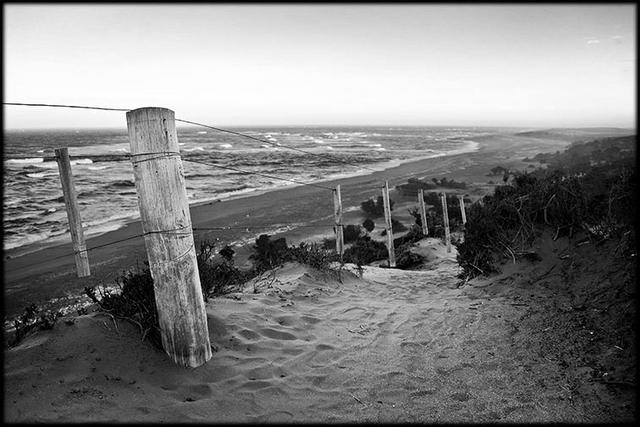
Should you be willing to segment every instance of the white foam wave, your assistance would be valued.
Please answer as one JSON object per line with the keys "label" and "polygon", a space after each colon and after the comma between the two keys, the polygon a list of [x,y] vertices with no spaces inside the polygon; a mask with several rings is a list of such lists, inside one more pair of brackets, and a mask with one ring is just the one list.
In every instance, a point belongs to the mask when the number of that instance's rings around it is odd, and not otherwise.
{"label": "white foam wave", "polygon": [[196,133],[201,134],[207,134],[207,131],[199,131]]}
{"label": "white foam wave", "polygon": [[232,144],[224,143],[223,144],[219,144],[219,147],[222,148],[229,149],[227,148],[232,148]]}
{"label": "white foam wave", "polygon": [[200,151],[204,151],[206,150],[202,147],[198,146],[198,147],[184,149],[181,151],[187,152]]}
{"label": "white foam wave", "polygon": [[6,163],[15,164],[35,164],[44,162],[44,158],[27,158],[23,159],[10,159],[6,160]]}
{"label": "white foam wave", "polygon": [[27,177],[34,178],[42,178],[50,176],[56,176],[60,174],[57,172],[48,172],[50,173],[44,172],[40,172],[38,173],[30,173],[26,174]]}
{"label": "white foam wave", "polygon": [[103,170],[108,168],[110,166],[89,166],[88,169],[91,170]]}
{"label": "white foam wave", "polygon": [[33,165],[34,166],[41,169],[57,169],[58,167],[57,162],[46,162],[42,163],[38,163]]}
{"label": "white foam wave", "polygon": [[70,161],[71,165],[78,165],[89,164],[93,164],[93,162],[91,159],[85,158],[83,159],[79,159]]}

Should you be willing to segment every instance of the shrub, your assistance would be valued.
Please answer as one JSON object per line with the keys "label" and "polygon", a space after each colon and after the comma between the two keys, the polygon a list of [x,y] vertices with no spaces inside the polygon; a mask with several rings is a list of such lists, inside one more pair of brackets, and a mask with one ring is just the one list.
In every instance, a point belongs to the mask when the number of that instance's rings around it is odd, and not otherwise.
{"label": "shrub", "polygon": [[[397,233],[402,232],[407,230],[407,228],[404,224],[400,223],[397,219],[393,218],[391,219],[392,231],[393,233]],[[386,236],[386,229],[381,232],[381,236]]]}
{"label": "shrub", "polygon": [[310,244],[303,242],[296,246],[288,247],[284,238],[271,241],[269,235],[261,235],[256,241],[254,248],[254,253],[250,255],[250,259],[254,260],[254,273],[257,274],[281,265],[285,262],[290,261],[295,261],[312,267],[322,271],[331,270],[330,265],[333,262],[339,260],[339,256],[335,253],[335,239],[324,239],[323,244],[319,245],[314,243]]}
{"label": "shrub", "polygon": [[339,261],[339,255],[333,251],[329,251],[314,243],[310,244],[303,242],[296,246],[291,246],[288,250],[287,260],[295,261],[312,267],[318,270],[326,272],[331,270],[331,263]]}
{"label": "shrub", "polygon": [[425,237],[422,232],[421,228],[417,226],[412,226],[409,231],[409,232],[402,236],[394,239],[394,248],[402,247],[402,245],[415,243],[421,240]]}
{"label": "shrub", "polygon": [[398,254],[396,258],[396,267],[400,269],[409,270],[421,266],[425,259],[422,255],[414,253],[410,251],[411,243],[407,243],[400,246],[397,250]]}
{"label": "shrub", "polygon": [[343,229],[343,234],[344,242],[346,243],[350,243],[356,241],[358,237],[362,236],[362,228],[360,225],[356,225],[348,224],[350,225],[346,225]]}
{"label": "shrub", "polygon": [[15,330],[13,337],[8,337],[7,342],[7,346],[15,346],[21,341],[32,331],[36,329],[43,330],[48,330],[53,329],[57,320],[62,314],[59,312],[52,312],[48,310],[43,312],[35,303],[25,307],[22,315],[13,321],[13,323]]}
{"label": "shrub", "polygon": [[251,278],[251,273],[241,271],[234,266],[234,261],[233,256],[235,252],[232,248],[227,245],[217,253],[222,257],[222,260],[214,260],[212,255],[214,248],[210,243],[205,241],[200,244],[200,250],[196,257],[203,296],[206,302],[210,296],[225,294],[237,290],[243,283]]}
{"label": "shrub", "polygon": [[322,241],[322,248],[326,250],[335,250],[336,248],[336,239],[334,238],[324,238]]}
{"label": "shrub", "polygon": [[249,258],[254,262],[254,269],[259,273],[283,264],[286,260],[287,246],[285,238],[280,238],[272,242],[269,235],[263,234],[256,239],[256,243],[253,247],[254,253],[251,254]]}
{"label": "shrub", "polygon": [[235,253],[235,251],[228,245],[226,245],[223,249],[219,251],[219,255],[220,255],[226,260],[231,263],[233,263],[233,257]]}
{"label": "shrub", "polygon": [[366,218],[362,225],[367,232],[372,232],[375,227],[375,223],[370,218]]}
{"label": "shrub", "polygon": [[[384,215],[384,205],[382,196],[378,196],[377,200],[369,199],[361,203],[361,209],[372,218],[380,217]],[[389,199],[390,210],[392,210],[395,202]]]}
{"label": "shrub", "polygon": [[120,289],[120,293],[114,293],[103,288],[99,288],[99,299],[94,288],[86,287],[85,292],[93,302],[97,304],[101,310],[105,311],[116,317],[130,321],[140,326],[144,338],[148,338],[152,344],[162,350],[162,345],[152,277],[149,269],[147,268],[141,271],[124,273],[121,277],[116,279],[116,283]]}
{"label": "shrub", "polygon": [[347,248],[344,252],[343,258],[345,262],[353,263],[357,265],[367,264],[374,261],[386,258],[388,257],[388,252],[385,244],[374,240],[367,236],[360,236],[351,247]]}
{"label": "shrub", "polygon": [[409,211],[410,215],[414,217],[415,225],[419,226],[417,227],[422,227],[422,221],[421,214],[418,208],[417,207],[415,208],[410,208]]}

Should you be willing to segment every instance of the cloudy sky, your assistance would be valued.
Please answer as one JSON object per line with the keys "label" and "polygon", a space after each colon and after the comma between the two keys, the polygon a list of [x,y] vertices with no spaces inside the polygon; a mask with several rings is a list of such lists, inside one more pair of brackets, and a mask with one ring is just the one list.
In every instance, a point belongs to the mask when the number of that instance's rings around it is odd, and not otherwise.
{"label": "cloudy sky", "polygon": [[[178,117],[220,126],[273,125],[432,125],[545,127],[598,126],[635,127],[636,57],[635,5],[298,5],[106,5],[4,4],[4,101],[76,104],[123,108],[158,106],[173,109]],[[90,127],[126,127],[124,113],[4,106],[5,128]]]}

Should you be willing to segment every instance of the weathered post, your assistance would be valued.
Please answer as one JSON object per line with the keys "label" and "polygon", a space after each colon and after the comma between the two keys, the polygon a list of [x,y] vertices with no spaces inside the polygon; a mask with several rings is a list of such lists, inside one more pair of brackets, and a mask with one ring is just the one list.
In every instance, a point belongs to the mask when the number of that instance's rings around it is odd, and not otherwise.
{"label": "weathered post", "polygon": [[73,179],[68,148],[64,147],[55,149],[55,155],[58,166],[65,205],[74,252],[76,268],[78,277],[83,277],[90,276],[90,269],[85,241],[83,232],[82,223],[77,200],[77,195]]}
{"label": "weathered post", "polygon": [[394,248],[392,227],[391,214],[388,184],[388,181],[385,181],[385,186],[382,188],[383,202],[387,240],[388,255],[389,261],[389,267],[396,267],[395,252]]}
{"label": "weathered post", "polygon": [[461,213],[463,226],[465,223],[466,225],[466,218],[465,205],[463,195],[458,195]]}
{"label": "weathered post", "polygon": [[419,189],[418,194],[418,198],[421,218],[422,228],[422,232],[424,236],[428,236],[428,229],[426,213],[426,206],[424,200],[424,191],[423,189]]}
{"label": "weathered post", "polygon": [[446,196],[445,192],[441,192],[441,196],[443,215],[443,220],[445,232],[445,238],[447,250],[448,253],[451,252],[451,243],[450,236],[449,221]]}
{"label": "weathered post", "polygon": [[335,221],[336,243],[336,251],[339,255],[341,260],[342,260],[344,249],[343,217],[342,219],[343,214],[340,185],[337,185],[333,192],[334,209]]}
{"label": "weathered post", "polygon": [[127,112],[127,123],[135,182],[146,249],[151,273],[154,283],[155,298],[164,351],[180,366],[196,367],[202,365],[212,357],[207,325],[206,311],[200,283],[184,175],[176,132],[174,111],[168,109],[148,107]]}

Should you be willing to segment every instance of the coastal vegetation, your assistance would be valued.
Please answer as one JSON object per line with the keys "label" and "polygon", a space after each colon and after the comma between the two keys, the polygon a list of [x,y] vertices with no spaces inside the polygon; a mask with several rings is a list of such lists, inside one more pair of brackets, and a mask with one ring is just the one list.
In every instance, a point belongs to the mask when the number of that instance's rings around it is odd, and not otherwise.
{"label": "coastal vegetation", "polygon": [[[399,233],[407,230],[407,227],[398,220],[395,218],[391,218],[391,226],[392,232],[397,233]],[[387,232],[384,228],[380,233],[381,236],[386,236]]]}
{"label": "coastal vegetation", "polygon": [[404,196],[416,196],[419,190],[433,190],[438,188],[459,189],[467,189],[467,183],[463,181],[455,181],[455,179],[448,179],[447,177],[443,177],[440,179],[433,177],[430,182],[427,180],[422,180],[415,178],[409,178],[407,183],[396,186],[396,189]]}
{"label": "coastal vegetation", "polygon": [[[364,213],[368,215],[369,218],[376,218],[384,216],[384,205],[382,196],[378,196],[376,199],[371,198],[361,203],[361,208]],[[392,211],[395,203],[392,199],[389,200],[390,210]]]}
{"label": "coastal vegetation", "polygon": [[[622,137],[573,144],[564,152],[540,156],[552,167],[540,168],[530,172],[509,172],[511,180],[508,184],[497,186],[492,194],[487,195],[468,209],[464,242],[458,244],[458,261],[463,269],[463,277],[469,278],[498,271],[498,266],[502,259],[536,258],[532,243],[546,230],[551,232],[554,240],[563,235],[571,237],[580,231],[590,240],[600,244],[603,240],[619,238],[626,251],[630,251],[635,245],[634,219],[636,215],[635,206],[635,137]],[[606,151],[607,156],[597,157]]]}

